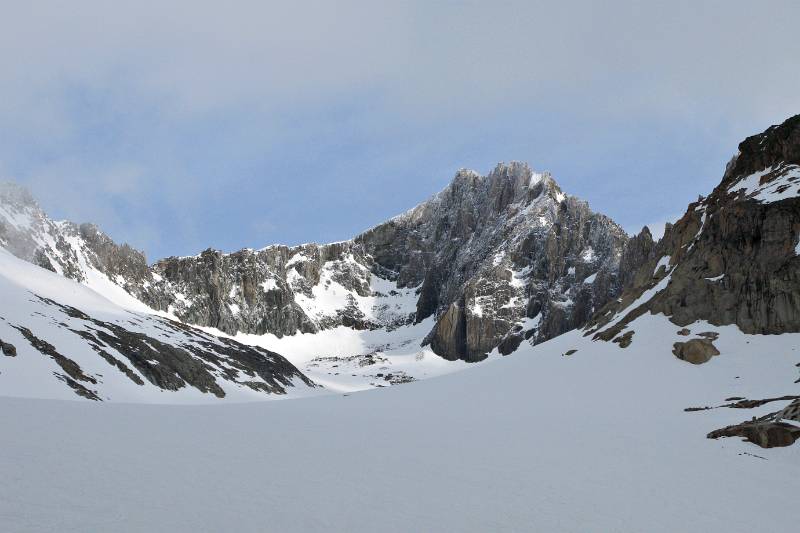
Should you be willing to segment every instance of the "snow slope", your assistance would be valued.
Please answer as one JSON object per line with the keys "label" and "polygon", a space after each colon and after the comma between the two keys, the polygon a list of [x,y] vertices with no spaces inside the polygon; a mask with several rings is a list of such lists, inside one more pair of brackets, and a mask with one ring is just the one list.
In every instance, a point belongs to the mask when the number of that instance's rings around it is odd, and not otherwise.
{"label": "snow slope", "polygon": [[301,395],[318,392],[297,369],[279,355],[220,338],[155,315],[126,310],[86,286],[18,259],[0,247],[0,340],[13,348],[13,352],[0,355],[0,395],[38,398],[113,400],[118,401],[191,403],[217,401],[222,397],[238,401],[260,399],[286,394]]}
{"label": "snow slope", "polygon": [[[394,329],[358,330],[342,326],[313,333],[298,334],[279,338],[271,334],[257,335],[240,333],[230,338],[244,344],[260,347],[282,354],[313,381],[329,390],[337,392],[352,392],[395,385],[455,372],[483,364],[446,360],[434,353],[429,346],[421,346],[434,321],[432,317],[417,324]],[[201,328],[217,335],[226,335],[211,328]]]}
{"label": "snow slope", "polygon": [[205,406],[160,406],[0,399],[2,453],[0,457],[0,521],[8,531],[524,531],[722,531],[795,530],[796,495],[800,487],[800,447],[762,449],[735,439],[707,440],[709,430],[764,412],[724,408],[684,413],[686,407],[722,404],[727,397],[796,392],[799,335],[763,336],[742,334],[734,327],[688,326],[694,331],[716,330],[721,354],[699,367],[675,358],[667,349],[679,330],[663,316],[644,315],[629,325],[639,336],[628,348],[570,333],[534,347],[524,344],[512,357],[492,359],[472,370],[385,390],[275,402]]}

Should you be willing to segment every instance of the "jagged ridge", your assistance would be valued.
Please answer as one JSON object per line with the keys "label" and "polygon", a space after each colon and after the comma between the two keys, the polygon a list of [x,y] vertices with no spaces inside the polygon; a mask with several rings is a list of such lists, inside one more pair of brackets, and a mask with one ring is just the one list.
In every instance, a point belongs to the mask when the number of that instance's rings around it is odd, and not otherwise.
{"label": "jagged ridge", "polygon": [[[435,317],[436,323],[426,340],[437,353],[449,359],[479,360],[496,347],[509,354],[525,339],[538,343],[585,323],[595,310],[617,295],[621,287],[619,265],[629,237],[606,216],[593,213],[585,202],[564,194],[549,174],[535,173],[524,163],[499,164],[488,176],[461,169],[446,189],[415,208],[344,242],[323,245],[275,246],[226,254],[209,249],[194,257],[169,257],[148,268],[143,254],[126,246],[119,247],[94,226],[51,222],[29,198],[17,203],[6,199],[6,229],[0,242],[19,256],[106,292],[111,282],[151,308],[166,312],[187,323],[218,328],[224,332],[285,335],[317,331],[341,325],[357,329],[395,328]],[[23,213],[29,222],[13,226]]]}

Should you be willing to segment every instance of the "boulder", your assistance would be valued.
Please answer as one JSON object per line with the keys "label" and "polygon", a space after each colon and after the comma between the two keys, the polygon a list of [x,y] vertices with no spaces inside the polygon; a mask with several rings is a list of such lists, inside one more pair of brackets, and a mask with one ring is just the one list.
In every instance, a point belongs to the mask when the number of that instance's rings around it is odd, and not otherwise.
{"label": "boulder", "polygon": [[6,356],[10,357],[14,357],[18,354],[15,346],[9,343],[0,340],[0,351]]}
{"label": "boulder", "polygon": [[673,345],[673,354],[680,359],[696,365],[703,364],[709,361],[712,357],[720,354],[711,341],[707,339],[693,339],[686,342],[678,342]]}

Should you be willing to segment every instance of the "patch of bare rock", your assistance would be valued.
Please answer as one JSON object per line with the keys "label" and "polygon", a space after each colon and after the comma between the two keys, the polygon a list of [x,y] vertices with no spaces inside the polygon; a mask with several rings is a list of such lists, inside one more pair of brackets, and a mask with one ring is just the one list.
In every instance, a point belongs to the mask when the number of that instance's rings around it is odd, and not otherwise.
{"label": "patch of bare rock", "polygon": [[763,448],[784,447],[792,445],[800,436],[800,427],[782,422],[772,422],[748,421],[738,424],[729,426],[711,432],[706,436],[711,439],[716,439],[722,437],[742,437],[747,441],[757,445]]}

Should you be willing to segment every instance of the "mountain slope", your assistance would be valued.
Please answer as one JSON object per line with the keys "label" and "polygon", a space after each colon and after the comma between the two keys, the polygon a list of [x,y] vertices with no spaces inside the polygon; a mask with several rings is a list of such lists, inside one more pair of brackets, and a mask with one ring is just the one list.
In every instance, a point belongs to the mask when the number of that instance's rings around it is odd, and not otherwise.
{"label": "mountain slope", "polygon": [[186,402],[211,401],[218,398],[254,399],[286,394],[291,391],[300,394],[312,392],[315,385],[279,354],[208,334],[164,317],[124,310],[85,286],[22,261],[0,248],[0,344],[0,390],[4,396],[20,396],[44,398],[85,398],[93,400],[107,400],[147,402]]}
{"label": "mountain slope", "polygon": [[156,301],[160,292],[155,289],[156,280],[143,253],[125,244],[118,245],[93,224],[77,224],[67,221],[53,221],[47,216],[27,190],[13,183],[0,183],[0,246],[17,257],[85,285],[125,308],[146,312],[153,312],[143,301]]}

